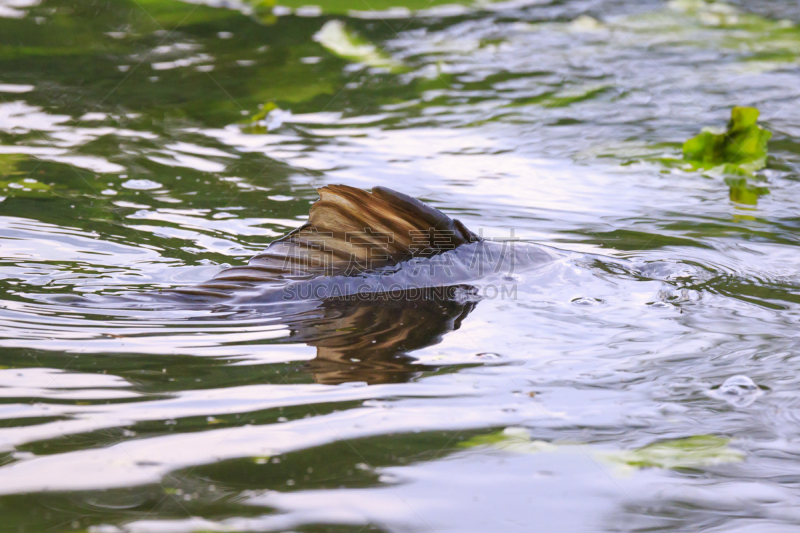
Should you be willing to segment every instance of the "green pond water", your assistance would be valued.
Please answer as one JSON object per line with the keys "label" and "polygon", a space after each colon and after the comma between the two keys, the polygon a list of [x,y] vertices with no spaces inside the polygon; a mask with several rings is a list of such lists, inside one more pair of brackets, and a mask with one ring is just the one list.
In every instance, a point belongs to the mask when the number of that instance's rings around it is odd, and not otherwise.
{"label": "green pond water", "polygon": [[[363,532],[696,531],[750,533],[800,531],[800,9],[796,1],[528,0],[454,3],[446,0],[278,0],[277,4],[231,0],[0,0],[0,531],[184,532],[199,531]],[[321,185],[387,186],[428,202],[487,238],[536,242],[569,252],[548,268],[505,276],[504,293],[484,291],[434,302],[308,302],[293,315],[265,308],[117,306],[112,296],[201,283],[229,265],[237,266],[304,221]],[[734,106],[757,108],[759,130],[732,129],[722,137]],[[725,138],[747,145],[733,150]]]}

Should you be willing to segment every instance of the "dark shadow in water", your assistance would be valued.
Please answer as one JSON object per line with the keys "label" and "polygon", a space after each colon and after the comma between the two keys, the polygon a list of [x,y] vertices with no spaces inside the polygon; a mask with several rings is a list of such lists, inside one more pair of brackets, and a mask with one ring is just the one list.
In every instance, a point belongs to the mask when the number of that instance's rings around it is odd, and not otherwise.
{"label": "dark shadow in water", "polygon": [[437,298],[409,299],[389,297],[385,300],[377,298],[366,301],[346,298],[325,300],[319,307],[291,318],[287,323],[292,331],[289,341],[302,342],[317,348],[317,357],[305,365],[317,383],[332,384],[359,381],[371,384],[405,382],[419,370],[409,352],[439,343],[444,335],[459,328],[463,320],[475,308],[475,301],[457,301]]}
{"label": "dark shadow in water", "polygon": [[[232,318],[257,318],[257,322],[286,326],[291,335],[270,343],[304,343],[317,349],[317,357],[304,365],[314,382],[325,384],[339,384],[349,382],[364,382],[371,384],[406,382],[420,369],[408,353],[439,343],[446,334],[459,328],[462,322],[477,304],[475,288],[465,285],[454,285],[425,290],[372,293],[313,301],[309,300],[247,308],[209,302],[207,298],[193,297],[177,294],[140,294],[97,297],[91,300],[82,295],[59,295],[42,298],[51,303],[68,306],[71,312],[100,310],[102,315],[92,315],[93,320],[111,320],[123,316],[129,320],[138,314],[156,313],[156,319],[180,321],[186,310],[212,311],[210,315],[190,317],[188,323],[209,322],[215,326],[225,325]],[[160,369],[166,364],[160,359],[152,364]],[[204,382],[210,385],[213,381],[206,374]],[[207,370],[210,361],[205,360],[201,366]]]}

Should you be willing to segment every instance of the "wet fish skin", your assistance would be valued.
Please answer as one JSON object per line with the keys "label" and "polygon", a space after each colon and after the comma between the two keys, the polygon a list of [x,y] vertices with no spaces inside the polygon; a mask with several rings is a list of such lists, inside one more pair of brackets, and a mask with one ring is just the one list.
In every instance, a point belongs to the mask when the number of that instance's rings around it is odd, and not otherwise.
{"label": "wet fish skin", "polygon": [[[328,299],[357,297],[363,299],[386,293],[398,293],[397,298],[414,299],[418,298],[453,299],[458,291],[454,288],[494,277],[500,281],[512,279],[515,273],[544,265],[565,257],[565,253],[545,246],[521,242],[499,243],[485,240],[442,212],[404,194],[381,187],[374,188],[371,193],[344,185],[330,185],[319,189],[320,199],[312,205],[307,223],[270,244],[265,251],[256,255],[245,265],[224,269],[208,281],[196,285],[116,296],[98,296],[96,301],[75,296],[74,305],[93,307],[158,307],[162,305],[196,308],[274,305],[302,301],[322,301]],[[434,288],[452,288],[436,292]]]}
{"label": "wet fish skin", "polygon": [[239,292],[231,301],[231,305],[253,305],[305,300],[320,300],[353,297],[364,299],[387,298],[379,295],[389,293],[388,298],[422,298],[428,297],[449,299],[457,296],[459,287],[470,286],[476,283],[502,283],[514,280],[517,275],[565,258],[570,255],[555,249],[526,242],[502,243],[482,241],[464,245],[433,257],[415,258],[387,267],[349,276],[340,275],[322,276],[304,280],[289,280],[279,286],[271,284],[265,287],[254,286]]}
{"label": "wet fish skin", "polygon": [[383,187],[376,187],[370,192],[343,185],[330,185],[319,189],[320,199],[312,205],[307,223],[270,244],[265,251],[256,255],[245,265],[225,269],[206,283],[173,290],[190,298],[232,299],[239,303],[266,303],[298,299],[320,299],[397,290],[407,290],[465,283],[502,270],[509,271],[552,259],[552,254],[533,244],[500,244],[487,242],[456,220],[414,198]]}

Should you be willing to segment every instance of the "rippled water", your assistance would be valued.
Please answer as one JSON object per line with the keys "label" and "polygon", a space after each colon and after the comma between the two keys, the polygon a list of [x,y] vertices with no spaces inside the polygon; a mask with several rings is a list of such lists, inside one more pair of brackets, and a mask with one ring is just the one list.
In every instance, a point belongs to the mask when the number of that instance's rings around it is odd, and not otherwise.
{"label": "rippled water", "polygon": [[[713,3],[691,0],[552,0],[468,4],[322,1],[318,7],[227,2],[2,0],[0,4],[0,509],[2,531],[526,531],[785,531],[800,529],[800,359],[800,128],[800,10],[794,1]],[[242,264],[275,238],[302,224],[320,185],[388,186],[429,202],[487,237],[537,242],[566,251],[550,266],[501,279],[511,293],[421,302],[307,302],[287,308],[219,306],[121,306],[114,297],[203,282],[228,265]],[[764,127],[773,132],[767,168],[757,174],[762,194],[742,204],[721,176],[705,176],[668,162],[681,157],[681,143],[705,126],[723,126],[734,104],[758,107]]]}

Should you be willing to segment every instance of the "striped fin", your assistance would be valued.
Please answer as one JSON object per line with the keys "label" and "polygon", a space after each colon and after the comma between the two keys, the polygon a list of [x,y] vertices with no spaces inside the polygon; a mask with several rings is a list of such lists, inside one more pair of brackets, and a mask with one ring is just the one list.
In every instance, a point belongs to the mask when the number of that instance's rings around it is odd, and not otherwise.
{"label": "striped fin", "polygon": [[245,283],[282,282],[305,279],[322,275],[347,275],[396,264],[414,257],[437,255],[463,244],[481,240],[460,222],[413,198],[387,188],[376,187],[370,192],[343,185],[331,185],[318,189],[321,198],[311,206],[308,223],[270,244],[265,251],[253,257],[248,265],[224,270],[207,284],[211,287],[220,287],[232,282]]}

